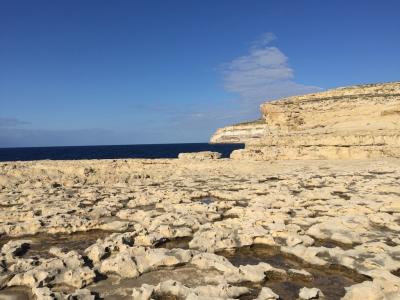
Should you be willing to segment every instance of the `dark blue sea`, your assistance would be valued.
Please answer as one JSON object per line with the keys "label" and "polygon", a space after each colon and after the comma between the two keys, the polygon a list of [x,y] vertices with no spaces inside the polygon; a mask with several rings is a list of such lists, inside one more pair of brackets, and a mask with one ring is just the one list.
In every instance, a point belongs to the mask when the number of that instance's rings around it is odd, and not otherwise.
{"label": "dark blue sea", "polygon": [[226,159],[233,150],[243,148],[244,144],[219,144],[197,143],[185,143],[183,144],[157,144],[135,145],[120,145],[98,146],[77,146],[55,147],[35,147],[13,148],[0,148],[0,161],[20,161],[43,160],[66,160],[89,159],[108,159],[131,158],[176,158],[180,152],[215,151],[220,152]]}

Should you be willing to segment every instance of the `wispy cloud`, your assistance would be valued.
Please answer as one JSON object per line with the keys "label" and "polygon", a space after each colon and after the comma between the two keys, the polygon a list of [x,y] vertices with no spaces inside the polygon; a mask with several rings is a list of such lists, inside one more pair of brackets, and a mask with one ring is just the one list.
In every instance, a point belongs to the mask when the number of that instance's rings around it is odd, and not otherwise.
{"label": "wispy cloud", "polygon": [[1,118],[0,116],[0,127],[15,127],[23,125],[28,125],[32,123],[24,121],[23,121],[16,118]]}
{"label": "wispy cloud", "polygon": [[242,101],[249,102],[253,104],[281,97],[314,92],[321,90],[319,87],[301,84],[295,81],[293,69],[288,65],[288,57],[278,48],[274,46],[270,46],[270,43],[276,39],[275,35],[271,33],[266,33],[253,42],[247,54],[236,58],[230,62],[223,65],[224,82],[224,86],[227,91],[237,93]]}
{"label": "wispy cloud", "polygon": [[200,102],[194,107],[185,106],[183,110],[178,108],[171,112],[171,128],[174,127],[173,132],[179,132],[180,136],[190,140],[190,135],[203,137],[207,140],[217,128],[248,120],[260,118],[259,105],[265,101],[282,97],[319,91],[322,88],[302,84],[295,81],[293,69],[288,65],[288,57],[278,48],[270,45],[276,38],[273,33],[265,33],[249,45],[248,53],[234,59],[230,62],[222,65],[223,80],[225,89],[240,96],[229,100],[217,100],[212,103],[208,101]]}
{"label": "wispy cloud", "polygon": [[267,32],[263,34],[259,37],[259,38],[254,41],[253,40],[252,46],[255,47],[262,47],[270,43],[276,39],[277,38],[275,34],[271,32]]}
{"label": "wispy cloud", "polygon": [[239,97],[230,100],[220,101],[215,101],[212,105],[193,108],[185,112],[185,115],[176,116],[176,124],[184,124],[184,128],[201,128],[205,132],[212,133],[216,128],[239,122],[258,118],[260,117],[259,104],[266,101],[292,95],[302,94],[320,91],[321,88],[314,86],[306,85],[296,82],[293,69],[289,66],[288,57],[278,48],[269,44],[277,39],[273,33],[265,33],[251,43],[246,54],[240,56],[221,66],[222,70],[224,86],[225,90],[237,94]]}

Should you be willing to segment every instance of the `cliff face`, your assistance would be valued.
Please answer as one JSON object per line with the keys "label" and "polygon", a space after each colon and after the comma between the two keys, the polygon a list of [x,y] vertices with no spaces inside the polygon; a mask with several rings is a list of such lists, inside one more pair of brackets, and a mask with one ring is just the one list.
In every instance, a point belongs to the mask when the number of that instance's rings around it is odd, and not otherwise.
{"label": "cliff face", "polygon": [[210,143],[243,143],[258,139],[264,136],[267,132],[268,127],[263,120],[258,120],[260,121],[251,122],[244,124],[240,124],[229,126],[222,128],[218,129],[213,135],[210,140]]}
{"label": "cliff face", "polygon": [[375,84],[345,87],[314,94],[286,98],[276,101],[261,104],[261,112],[266,125],[265,133],[258,138],[246,141],[246,148],[232,152],[231,158],[256,159],[264,160],[275,159],[348,159],[388,157],[400,157],[400,81],[395,83]]}

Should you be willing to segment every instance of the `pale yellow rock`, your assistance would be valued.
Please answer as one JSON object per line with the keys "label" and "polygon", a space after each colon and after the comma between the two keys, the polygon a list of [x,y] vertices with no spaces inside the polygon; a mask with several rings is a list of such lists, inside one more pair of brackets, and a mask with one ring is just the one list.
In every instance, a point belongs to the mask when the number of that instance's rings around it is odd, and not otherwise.
{"label": "pale yellow rock", "polygon": [[319,289],[315,288],[310,288],[304,287],[300,290],[299,294],[299,298],[303,300],[321,299],[323,298],[323,294]]}
{"label": "pale yellow rock", "polygon": [[234,135],[237,134],[237,139],[246,143],[246,148],[234,151],[230,157],[238,159],[275,160],[302,159],[360,159],[386,157],[400,157],[400,82],[375,84],[345,87],[314,94],[290,97],[262,104],[260,108],[264,124],[247,125],[247,132],[256,131],[263,125],[263,133],[256,137],[246,139],[239,131],[233,131],[232,127],[220,128],[212,138],[215,142],[235,139]]}
{"label": "pale yellow rock", "polygon": [[137,277],[139,274],[138,268],[136,264],[132,259],[129,254],[125,253],[121,253],[106,259],[101,263],[100,271],[104,273],[114,273],[120,275],[121,277],[132,278]]}
{"label": "pale yellow rock", "polygon": [[260,292],[256,300],[272,300],[279,299],[279,295],[278,295],[271,290],[271,289],[267,287],[263,287]]}
{"label": "pale yellow rock", "polygon": [[268,125],[262,120],[258,120],[258,121],[241,124],[233,125],[218,129],[213,135],[210,139],[210,143],[244,143],[253,140],[258,139],[264,136],[268,133]]}
{"label": "pale yellow rock", "polygon": [[217,152],[207,151],[199,151],[201,152],[196,152],[180,153],[178,156],[179,159],[186,160],[202,160],[217,159],[221,158],[221,154]]}
{"label": "pale yellow rock", "polygon": [[[348,286],[356,284],[352,299],[357,299],[365,286],[357,287],[357,283],[372,278],[374,286],[365,287],[385,299],[395,299],[399,292],[400,249],[398,204],[400,200],[398,184],[400,176],[400,158],[380,158],[364,160],[298,160],[294,161],[190,160],[170,159],[150,160],[129,159],[111,160],[15,162],[0,163],[0,173],[9,178],[7,185],[1,188],[0,230],[3,248],[0,252],[0,286],[24,286],[35,295],[55,294],[64,299],[89,299],[93,296],[81,290],[83,286],[106,299],[124,299],[133,295],[147,299],[166,296],[157,293],[156,287],[168,278],[187,287],[187,299],[204,299],[237,298],[233,292],[226,293],[229,284],[242,286],[245,281],[256,282],[267,279],[287,281],[306,280],[331,272],[339,276],[345,275],[341,270],[339,274],[330,266],[336,265],[342,270],[351,270],[347,275],[356,277]],[[236,251],[244,254],[248,251],[257,258],[264,250],[280,260],[295,256],[299,268],[310,272],[277,269],[244,260],[239,263],[235,260]],[[19,251],[23,239],[30,239],[28,251]],[[329,298],[330,292],[316,280],[314,284]],[[317,274],[309,265],[319,265]],[[283,290],[278,290],[282,298],[287,298]],[[265,293],[264,298],[276,296]],[[338,286],[343,294],[345,286]],[[103,230],[108,223],[108,231]]]}
{"label": "pale yellow rock", "polygon": [[381,288],[378,284],[371,282],[367,282],[367,281],[356,285],[354,285],[348,288],[347,289],[346,295],[341,299],[345,300],[357,300],[361,299],[368,300],[382,300],[387,299]]}

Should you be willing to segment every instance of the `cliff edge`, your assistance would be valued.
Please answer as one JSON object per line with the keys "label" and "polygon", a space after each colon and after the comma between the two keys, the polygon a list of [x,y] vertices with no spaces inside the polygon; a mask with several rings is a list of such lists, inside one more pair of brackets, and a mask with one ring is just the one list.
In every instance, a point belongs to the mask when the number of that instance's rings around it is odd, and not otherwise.
{"label": "cliff edge", "polygon": [[263,119],[259,119],[259,120],[243,123],[233,125],[221,128],[216,131],[210,139],[210,143],[244,143],[249,141],[258,139],[264,136],[267,132],[267,125]]}
{"label": "cliff edge", "polygon": [[[400,81],[391,83],[359,85],[334,89],[319,93],[290,97],[270,102],[263,103],[260,108],[263,121],[262,134],[249,139],[241,138],[246,145],[245,149],[237,150],[232,153],[231,157],[237,159],[275,160],[286,159],[355,159],[389,157],[400,157]],[[256,125],[249,125],[246,131],[257,130],[260,123]],[[225,129],[221,129],[215,134],[220,133],[219,141],[224,139],[221,135]],[[229,127],[224,131],[229,133]],[[228,139],[235,139],[232,135]]]}

